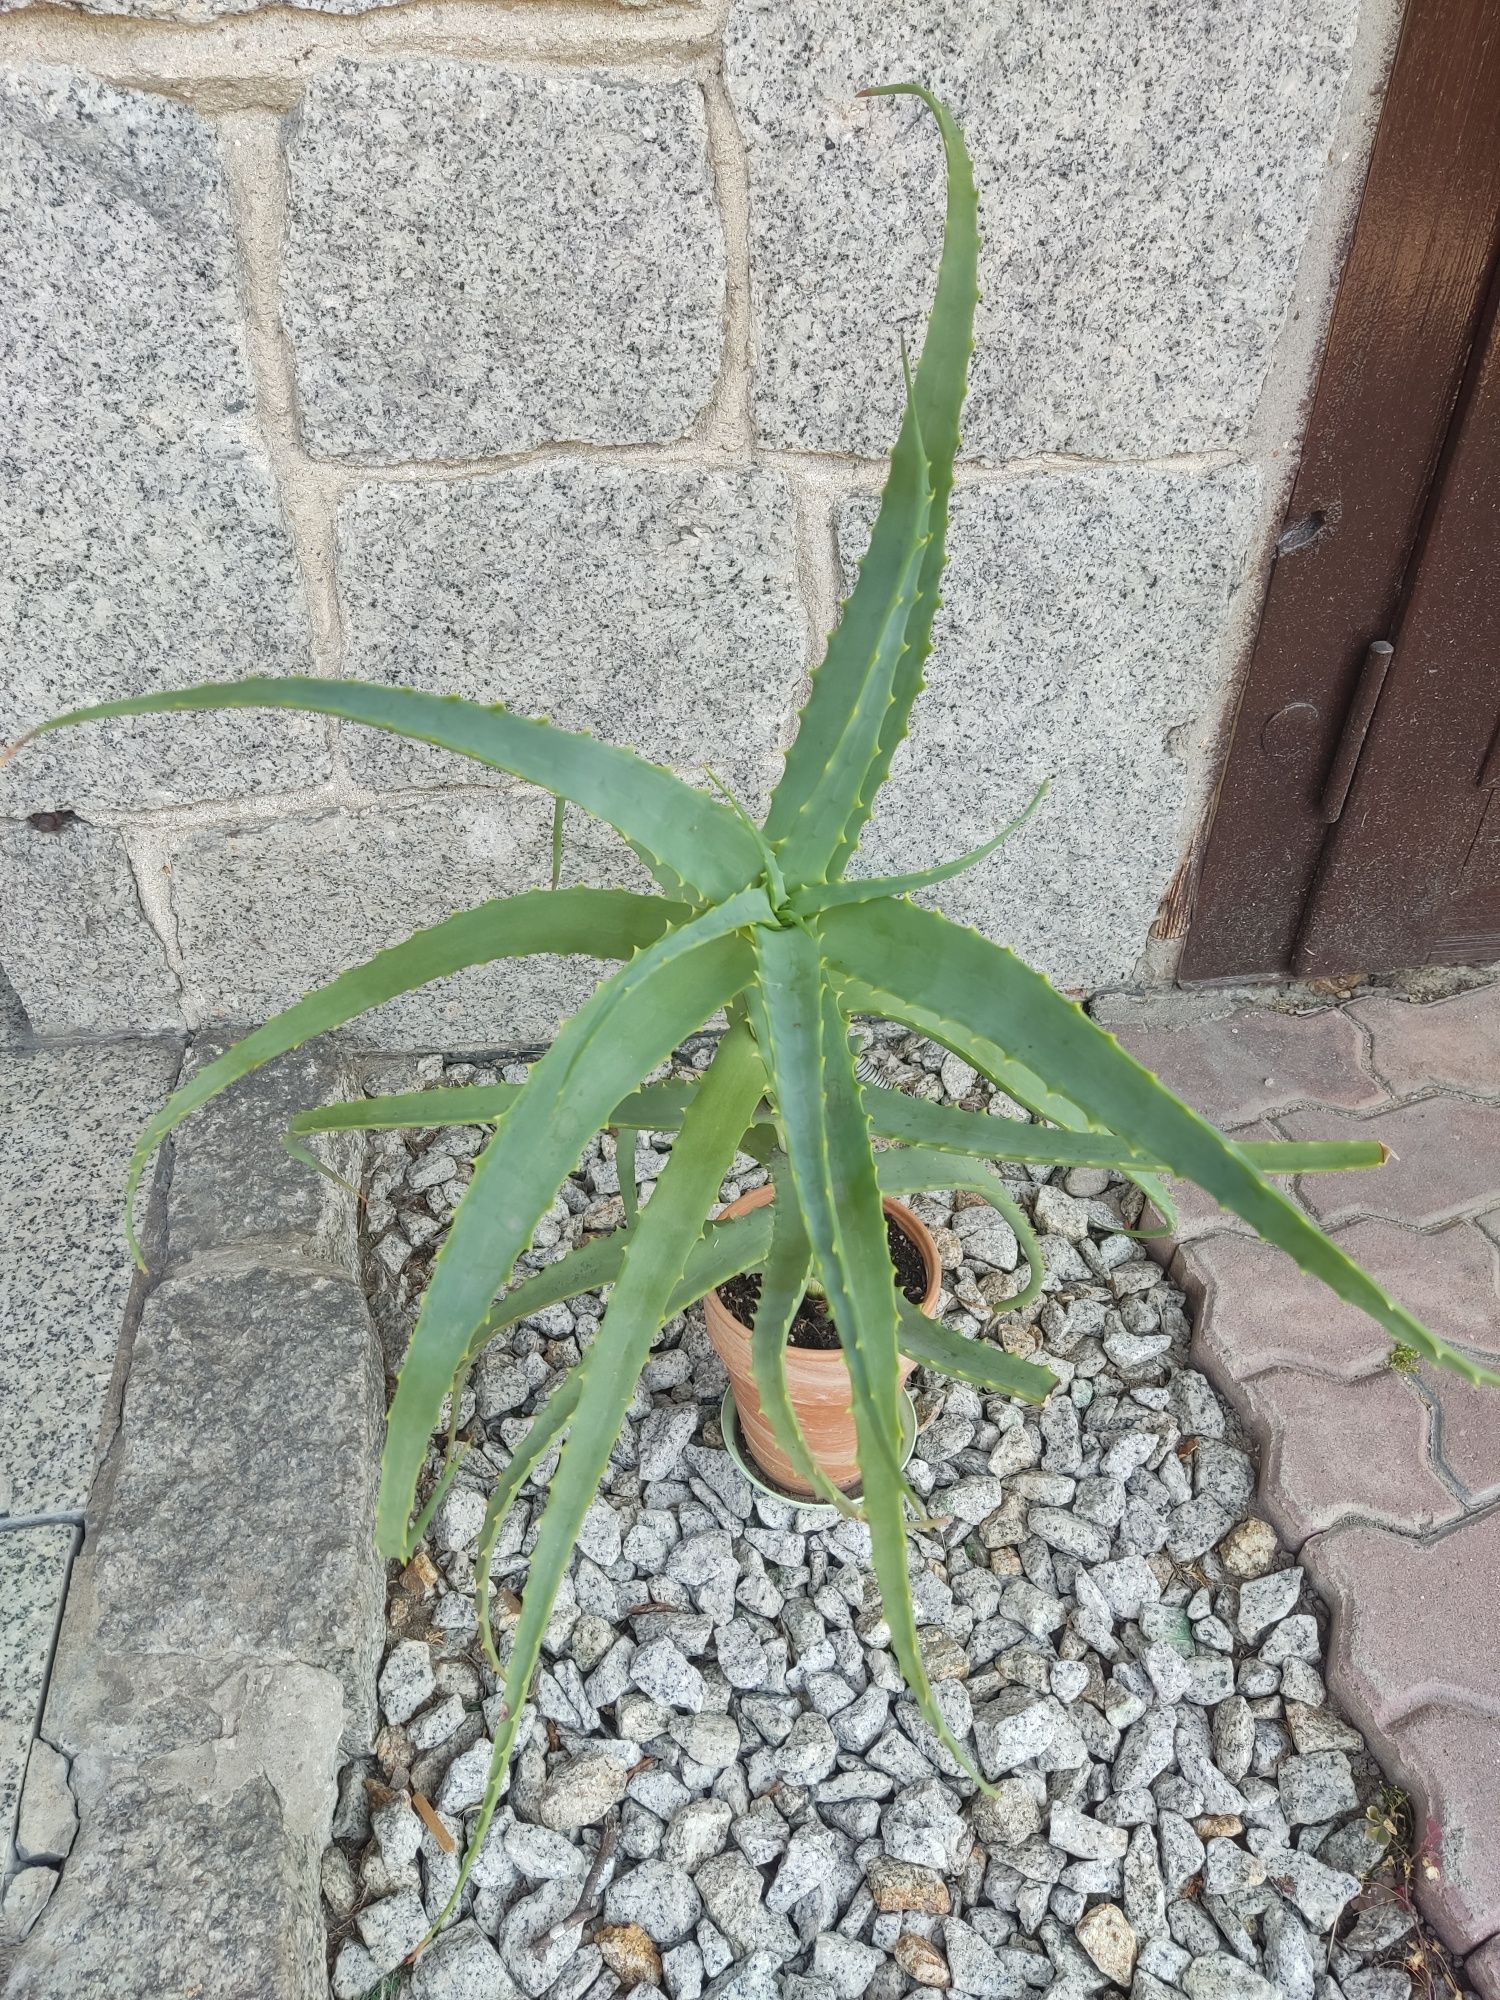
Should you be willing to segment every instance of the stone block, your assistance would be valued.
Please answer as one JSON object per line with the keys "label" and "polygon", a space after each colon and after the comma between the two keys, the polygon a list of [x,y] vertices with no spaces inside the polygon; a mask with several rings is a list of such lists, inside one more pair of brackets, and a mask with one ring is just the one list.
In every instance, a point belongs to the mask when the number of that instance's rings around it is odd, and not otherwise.
{"label": "stone block", "polygon": [[1046,452],[1139,457],[1238,444],[1246,435],[1271,361],[1336,130],[1360,10],[1356,0],[1319,0],[1291,37],[1257,0],[1171,8],[1101,9],[1082,0],[1032,10],[945,0],[733,0],[725,42],[727,85],[748,146],[757,415],[763,435],[776,446],[882,453],[895,434],[902,399],[897,334],[919,340],[942,228],[941,147],[932,122],[916,103],[855,100],[862,86],[913,76],[927,80],[961,119],[975,160],[984,244],[967,450],[1007,461]]}
{"label": "stone block", "polygon": [[323,1670],[347,1690],[349,1715],[363,1726],[383,1595],[372,1532],[383,1389],[362,1292],[351,1280],[269,1267],[218,1268],[210,1263],[165,1280],[148,1299],[135,1343],[107,1507],[90,1547],[86,1573],[94,1638],[83,1651],[92,1663],[173,1654],[213,1662],[286,1664]]}
{"label": "stone block", "polygon": [[1222,1129],[1238,1128],[1304,1104],[1326,1105],[1354,1112],[1375,1109],[1388,1101],[1388,1093],[1369,1071],[1364,1039],[1345,1011],[1331,1008],[1299,1015],[1254,1008],[1238,1010],[1221,1019],[1166,1026],[1131,1025],[1128,1008],[1115,1005],[1113,1027],[1127,1049],[1205,1117]]}
{"label": "stone block", "polygon": [[[268,10],[275,0],[54,0],[61,11],[121,17],[134,20],[183,22],[193,24]],[[355,16],[401,5],[403,0],[289,0],[293,10]],[[17,11],[31,5],[44,4],[44,0],[0,0],[0,12]],[[626,0],[626,4],[639,4],[639,0]]]}
{"label": "stone block", "polygon": [[0,1530],[0,1602],[5,1608],[0,1623],[0,1874],[7,1871],[11,1863],[18,1804],[30,1749],[42,1707],[46,1676],[67,1579],[76,1530],[65,1524]]}
{"label": "stone block", "polygon": [[[231,830],[187,832],[173,861],[172,898],[189,977],[209,1022],[239,1024],[261,1021],[310,989],[422,927],[497,894],[545,886],[549,878],[551,800],[528,787],[505,794],[444,796],[357,813],[340,813]],[[373,1047],[512,1048],[543,1042],[591,991],[603,968],[593,959],[538,957],[465,970],[359,1018],[349,1032]],[[649,888],[646,872],[615,836],[570,812],[563,880]]]}
{"label": "stone block", "polygon": [[[167,1254],[174,1267],[213,1252],[301,1254],[359,1277],[356,1200],[352,1191],[291,1156],[281,1142],[297,1112],[353,1096],[344,1068],[331,1046],[316,1044],[292,1052],[245,1078],[192,1115],[175,1133],[173,1171],[167,1202]],[[358,1181],[362,1149],[360,1136],[351,1133],[326,1135],[311,1148],[345,1183]],[[204,1038],[191,1051],[188,1074],[201,1068],[228,1045],[220,1038]]]}
{"label": "stone block", "polygon": [[[1025,804],[1043,776],[1053,777],[1051,792],[1031,822],[994,857],[926,897],[954,917],[1013,947],[1066,987],[1129,979],[1180,856],[1194,788],[1186,758],[1216,717],[1224,685],[1219,653],[1231,596],[1240,580],[1259,480],[1246,468],[1196,473],[1123,469],[1026,476],[962,488],[955,497],[949,566],[925,691],[852,873],[888,873],[926,865],[979,844]],[[862,500],[846,510],[840,539],[848,575],[861,552],[873,506]]]}
{"label": "stone block", "polygon": [[[799,596],[791,494],[780,474],[564,461],[463,482],[378,484],[355,487],[340,508],[338,528],[347,671],[353,677],[498,702],[625,746],[675,768],[710,766],[757,811],[775,778],[805,671],[805,630]],[[345,727],[342,740],[355,777],[370,786],[508,781],[474,762],[381,733]]]}
{"label": "stone block", "polygon": [[205,1796],[190,1785],[160,1785],[129,1771],[115,1773],[85,1805],[79,1836],[55,1894],[7,1971],[5,2000],[89,2000],[107,1992],[113,2000],[159,2000],[166,1995],[209,1995],[224,2000],[326,2000],[325,1929],[317,1892],[317,1848],[313,1840],[288,1828],[282,1803],[268,1778],[254,1777],[227,1794]]}
{"label": "stone block", "polygon": [[[238,299],[229,195],[213,128],[188,107],[161,94],[120,90],[65,69],[35,69],[0,79],[0,181],[9,191],[0,246],[0,288],[7,300],[8,506],[2,519],[8,582],[0,588],[0,626],[8,669],[0,688],[0,741],[71,706],[256,671],[306,671],[307,635],[295,557],[257,426]],[[317,718],[200,715],[105,722],[39,740],[5,773],[6,812],[176,803],[314,782],[327,774],[326,732]]]}
{"label": "stone block", "polygon": [[[1500,1795],[1500,1717],[1441,1703],[1421,1710],[1396,1727],[1384,1761],[1412,1797],[1415,1820],[1423,1838],[1423,1868],[1417,1891],[1426,1915],[1451,1949],[1462,1953],[1500,1930],[1500,1835],[1493,1804]],[[1488,1983],[1482,1960],[1469,1959],[1462,1984],[1487,2000],[1500,1993],[1500,1983],[1492,1983],[1500,1969],[1492,1952]]]}
{"label": "stone block", "polygon": [[1299,1188],[1305,1205],[1325,1229],[1360,1216],[1376,1216],[1427,1229],[1500,1207],[1500,1105],[1485,1105],[1447,1097],[1431,1097],[1365,1117],[1319,1109],[1296,1111],[1281,1121],[1286,1137],[1299,1140],[1359,1140],[1385,1144],[1391,1156],[1378,1171],[1302,1177]]}
{"label": "stone block", "polygon": [[1372,1038],[1371,1064],[1398,1096],[1436,1085],[1488,1097],[1500,1095],[1500,984],[1488,984],[1441,1001],[1420,1005],[1390,994],[1377,994],[1355,1002],[1346,1011]]}
{"label": "stone block", "polygon": [[0,824],[0,867],[6,890],[0,902],[0,961],[35,1030],[42,1034],[146,1032],[183,1027],[176,980],[168,968],[161,941],[144,914],[128,857],[118,834],[70,817],[49,828],[22,821]]}
{"label": "stone block", "polygon": [[695,83],[610,80],[576,74],[514,75],[450,60],[337,64],[312,80],[289,144],[291,206],[286,252],[287,317],[297,353],[306,434],[313,452],[369,461],[482,457],[552,442],[653,442],[681,437],[704,411],[718,378],[725,290],[725,249],[711,178],[703,97]]}
{"label": "stone block", "polygon": [[180,1063],[176,1048],[155,1042],[9,1051],[0,1074],[0,1185],[6,1189],[7,1256],[0,1263],[0,1381],[5,1384],[6,1421],[0,1432],[0,1513],[33,1514],[84,1509],[92,1486],[99,1429],[135,1276],[121,1230],[121,1202],[127,1163],[138,1134],[170,1092]]}

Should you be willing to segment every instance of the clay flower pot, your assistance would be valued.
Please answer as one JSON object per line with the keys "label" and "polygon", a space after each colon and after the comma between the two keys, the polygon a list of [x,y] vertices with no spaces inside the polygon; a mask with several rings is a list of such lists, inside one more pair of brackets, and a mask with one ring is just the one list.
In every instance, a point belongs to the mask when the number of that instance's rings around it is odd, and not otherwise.
{"label": "clay flower pot", "polygon": [[[860,1480],[849,1374],[842,1350],[806,1348],[787,1344],[786,1369],[791,1400],[811,1452],[828,1477],[841,1488],[855,1488]],[[729,1374],[744,1444],[769,1478],[789,1492],[806,1496],[814,1491],[780,1450],[764,1414],[754,1379],[751,1360],[751,1329],[732,1313],[715,1288],[704,1300],[707,1333]],[[886,1214],[920,1252],[929,1282],[919,1310],[932,1317],[941,1287],[941,1261],[931,1233],[907,1206],[887,1197],[883,1205]],[[746,1193],[722,1211],[721,1219],[736,1217],[773,1199],[770,1185]],[[902,1357],[903,1384],[916,1364]]]}

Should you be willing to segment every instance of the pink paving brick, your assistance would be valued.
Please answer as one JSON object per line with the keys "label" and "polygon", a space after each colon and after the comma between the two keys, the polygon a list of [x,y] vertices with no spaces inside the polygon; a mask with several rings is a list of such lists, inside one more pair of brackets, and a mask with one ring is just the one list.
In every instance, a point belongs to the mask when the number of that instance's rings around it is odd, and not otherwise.
{"label": "pink paving brick", "polygon": [[1500,1206],[1500,1105],[1481,1105],[1450,1097],[1434,1097],[1361,1118],[1331,1110],[1311,1109],[1289,1113],[1281,1122],[1288,1137],[1297,1139],[1374,1140],[1387,1144],[1394,1156],[1384,1167],[1368,1173],[1303,1177],[1298,1187],[1307,1206],[1327,1227],[1365,1213],[1430,1227]]}
{"label": "pink paving brick", "polygon": [[[1171,1191],[1177,1213],[1177,1220],[1172,1241],[1181,1246],[1206,1235],[1225,1233],[1251,1234],[1249,1226],[1236,1215],[1222,1209],[1216,1201],[1192,1182],[1172,1180]],[[1276,1127],[1263,1120],[1232,1131],[1228,1136],[1247,1142],[1278,1140],[1283,1136]],[[1274,1184],[1295,1198],[1292,1180],[1285,1176],[1274,1176]],[[1144,1226],[1160,1228],[1162,1224],[1160,1213],[1152,1207]]]}
{"label": "pink paving brick", "polygon": [[1500,1387],[1475,1386],[1448,1370],[1423,1365],[1422,1382],[1440,1410],[1435,1435],[1437,1457],[1475,1505],[1500,1495]]}
{"label": "pink paving brick", "polygon": [[1173,1028],[1117,1029],[1120,1042],[1158,1074],[1163,1082],[1221,1128],[1240,1126],[1294,1105],[1316,1102],[1358,1111],[1388,1102],[1387,1092],[1364,1068],[1364,1038],[1344,1014],[1335,1010],[1299,1016],[1254,1009],[1218,1021]]}
{"label": "pink paving brick", "polygon": [[[1313,1579],[1334,1612],[1329,1678],[1356,1722],[1377,1736],[1420,1707],[1442,1702],[1484,1711],[1500,1719],[1500,1513],[1467,1519],[1425,1544],[1364,1524],[1347,1525],[1313,1541],[1302,1553]],[[1492,1825],[1498,1867],[1500,1860],[1500,1826]]]}
{"label": "pink paving brick", "polygon": [[1374,1037],[1370,1067],[1390,1085],[1395,1095],[1406,1096],[1434,1084],[1490,1096],[1500,1096],[1500,984],[1493,984],[1436,1003],[1416,1004],[1384,994],[1355,1002],[1345,1011]]}
{"label": "pink paving brick", "polygon": [[1294,1548],[1337,1523],[1357,1517],[1420,1533],[1458,1518],[1461,1504],[1432,1469],[1429,1447],[1430,1417],[1412,1382],[1388,1370],[1348,1383],[1289,1369],[1273,1369],[1230,1391],[1261,1447],[1260,1509]]}
{"label": "pink paving brick", "polygon": [[1466,1981],[1482,2000],[1500,2000],[1500,1936],[1495,1936],[1484,1946],[1469,1956],[1465,1968]]}
{"label": "pink paving brick", "polygon": [[[1395,1729],[1385,1762],[1412,1799],[1425,1856],[1438,1870],[1423,1881],[1421,1899],[1425,1912],[1450,1948],[1461,1953],[1493,1935],[1500,1922],[1500,1841],[1497,1837],[1496,1813],[1500,1795],[1500,1720],[1449,1706],[1433,1706],[1413,1714]],[[1488,1990],[1500,1996],[1500,1984]]]}
{"label": "pink paving brick", "polygon": [[[1300,1270],[1284,1253],[1249,1236],[1222,1235],[1196,1244],[1184,1265],[1189,1293],[1196,1306],[1194,1359],[1224,1388],[1271,1368],[1293,1368],[1346,1380],[1382,1369],[1391,1350],[1391,1338],[1366,1315],[1338,1300],[1326,1287]],[[1361,1226],[1401,1234],[1405,1242],[1426,1242],[1384,1224]]]}

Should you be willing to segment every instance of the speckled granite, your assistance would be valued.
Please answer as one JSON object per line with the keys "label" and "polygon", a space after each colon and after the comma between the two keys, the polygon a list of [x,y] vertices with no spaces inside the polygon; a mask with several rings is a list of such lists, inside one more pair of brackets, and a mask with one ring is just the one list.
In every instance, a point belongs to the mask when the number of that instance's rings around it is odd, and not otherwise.
{"label": "speckled granite", "polygon": [[682,435],[706,406],[718,373],[725,280],[724,244],[710,180],[703,98],[695,84],[600,81],[585,76],[512,76],[455,62],[415,60],[337,66],[312,82],[290,144],[291,212],[286,254],[287,316],[296,346],[307,437],[314,452],[371,460],[484,456],[552,441],[660,441]]}
{"label": "speckled granite", "polygon": [[[1077,987],[1130,978],[1180,854],[1191,758],[1215,721],[1223,668],[1217,650],[1252,528],[1259,479],[1247,468],[1197,473],[1122,469],[1026,476],[961,490],[955,498],[944,599],[924,692],[854,872],[885,873],[915,868],[981,843],[1024,805],[1042,778],[1051,775],[1052,790],[1030,823],[987,862],[931,894],[942,909],[1038,963],[1059,984]],[[866,536],[871,505],[858,502],[845,512],[843,546],[850,579]]]}
{"label": "speckled granite", "polygon": [[860,87],[908,77],[927,81],[960,117],[976,160],[986,241],[967,449],[1004,460],[1046,451],[1137,457],[1234,444],[1245,436],[1284,316],[1348,73],[1359,0],[1313,0],[1292,17],[1251,0],[1105,8],[1084,0],[1025,8],[946,0],[733,0],[728,27],[726,79],[749,149],[758,421],[772,444],[881,453],[900,416],[897,330],[919,341],[941,223],[941,148],[931,121],[916,105],[854,102]]}
{"label": "speckled granite", "polygon": [[[350,675],[506,704],[601,737],[678,768],[709,764],[757,810],[780,768],[779,743],[800,692],[805,647],[790,490],[781,475],[763,471],[718,472],[570,462],[526,468],[473,482],[360,486],[349,495],[339,514],[340,569]],[[345,731],[345,747],[354,776],[365,784],[464,783],[500,777],[479,764],[369,731]]]}
{"label": "speckled granite", "polygon": [[33,1515],[85,1508],[93,1482],[98,1432],[135,1273],[121,1232],[121,1199],[128,1158],[141,1129],[171,1091],[180,1059],[175,1045],[135,1042],[6,1052],[0,1071],[0,1185],[5,1191],[5,1243],[0,1265],[0,1380],[5,1386],[6,1421],[0,1429],[0,1514]]}
{"label": "speckled granite", "polygon": [[[0,686],[0,741],[74,704],[258,671],[306,670],[306,633],[293,554],[256,424],[241,326],[228,195],[213,129],[186,106],[159,95],[115,89],[73,72],[49,69],[0,77],[0,292],[7,301],[0,346],[9,471],[0,513],[8,579],[0,588],[0,639],[8,664]],[[323,727],[317,719],[199,716],[98,724],[36,743],[4,775],[5,813],[110,805],[158,806],[244,791],[315,782],[328,770]]]}

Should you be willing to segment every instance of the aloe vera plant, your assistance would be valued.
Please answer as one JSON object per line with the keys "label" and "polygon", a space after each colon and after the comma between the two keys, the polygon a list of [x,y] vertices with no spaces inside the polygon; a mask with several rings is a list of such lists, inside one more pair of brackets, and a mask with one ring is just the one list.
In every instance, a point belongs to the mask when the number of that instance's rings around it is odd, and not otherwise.
{"label": "aloe vera plant", "polygon": [[[494,1127],[434,1268],[390,1411],[376,1529],[383,1554],[408,1556],[454,1469],[416,1510],[433,1430],[484,1343],[551,1301],[612,1287],[600,1333],[537,1416],[494,1491],[480,1545],[481,1634],[504,1688],[489,1785],[468,1849],[471,1860],[498,1803],[554,1599],[651,1345],[665,1322],[736,1272],[762,1273],[753,1358],[769,1421],[786,1454],[818,1479],[785,1387],[785,1341],[802,1292],[812,1283],[827,1299],[849,1368],[872,1556],[895,1653],[925,1716],[960,1759],[927,1683],[909,1593],[899,1412],[900,1354],[993,1391],[1041,1402],[1054,1385],[1049,1372],[922,1317],[892,1287],[881,1196],[939,1187],[974,1189],[1010,1216],[1031,1269],[1023,1304],[1045,1277],[1034,1237],[987,1160],[1112,1168],[1136,1182],[1171,1223],[1167,1176],[1190,1178],[1404,1346],[1482,1382],[1497,1379],[1421,1325],[1310,1222],[1267,1175],[1379,1165],[1378,1145],[1238,1145],[1216,1132],[1011,952],[909,900],[997,846],[903,877],[851,880],[846,873],[921,687],[945,562],[947,517],[976,302],[977,206],[971,164],[955,121],[922,86],[898,83],[871,95],[915,94],[937,120],[947,165],[946,221],[935,298],[866,557],[818,672],[765,822],[618,747],[457,698],[336,680],[256,678],[117,701],[63,715],[43,728],[153,711],[253,707],[312,711],[439,745],[570,799],[617,829],[648,867],[660,894],[555,887],[539,891],[491,900],[426,929],[309,995],[193,1075],[146,1128],[129,1169],[128,1211],[153,1150],[191,1111],[264,1062],[396,995],[467,966],[530,953],[584,953],[622,962],[561,1030],[524,1085],[426,1091],[327,1107],[297,1117],[288,1141],[298,1151],[320,1132],[465,1122]],[[603,1128],[672,1130],[676,1139],[649,1206],[628,1209],[625,1225],[507,1290],[515,1264],[592,1134]],[[957,1051],[1032,1118],[992,1119],[859,1084],[848,1032],[858,1011],[887,1015]],[[503,1514],[526,1478],[561,1443],[506,1658],[491,1630],[487,1567]],[[742,1149],[770,1164],[779,1199],[736,1220],[711,1221],[721,1182]],[[730,1022],[701,1081],[642,1084],[682,1040],[723,1008]]]}

